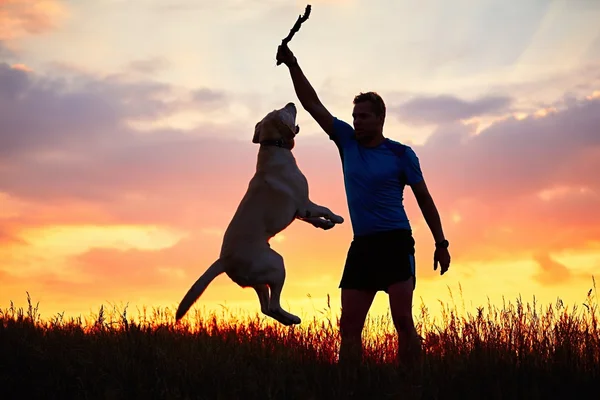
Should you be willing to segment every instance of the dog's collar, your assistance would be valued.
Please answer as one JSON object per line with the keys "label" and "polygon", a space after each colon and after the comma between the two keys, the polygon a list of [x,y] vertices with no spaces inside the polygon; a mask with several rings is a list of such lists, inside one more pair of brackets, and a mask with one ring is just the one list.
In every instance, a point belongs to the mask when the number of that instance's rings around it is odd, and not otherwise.
{"label": "dog's collar", "polygon": [[268,139],[260,142],[260,145],[264,146],[268,146],[285,147],[285,142],[281,139]]}

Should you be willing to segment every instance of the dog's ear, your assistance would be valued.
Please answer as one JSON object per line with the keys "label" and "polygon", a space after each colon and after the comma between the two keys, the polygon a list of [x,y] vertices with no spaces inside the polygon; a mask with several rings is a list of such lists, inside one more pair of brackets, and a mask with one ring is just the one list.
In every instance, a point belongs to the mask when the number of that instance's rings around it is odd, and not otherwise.
{"label": "dog's ear", "polygon": [[261,122],[258,122],[255,126],[254,136],[253,137],[252,142],[255,143],[259,143],[260,139],[260,128]]}

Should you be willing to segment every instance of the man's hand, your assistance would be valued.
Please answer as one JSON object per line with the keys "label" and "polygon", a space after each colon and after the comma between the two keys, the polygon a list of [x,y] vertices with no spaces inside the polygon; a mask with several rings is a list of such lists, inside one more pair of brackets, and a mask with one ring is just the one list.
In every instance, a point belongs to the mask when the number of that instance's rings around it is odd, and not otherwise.
{"label": "man's hand", "polygon": [[437,270],[438,264],[439,262],[440,270],[440,275],[442,275],[449,269],[451,258],[449,252],[447,248],[436,248],[434,255],[434,271]]}
{"label": "man's hand", "polygon": [[278,50],[276,56],[276,61],[279,63],[277,64],[282,63],[288,66],[289,67],[294,64],[296,63],[296,58],[292,52],[287,45],[287,44],[283,45],[278,45]]}

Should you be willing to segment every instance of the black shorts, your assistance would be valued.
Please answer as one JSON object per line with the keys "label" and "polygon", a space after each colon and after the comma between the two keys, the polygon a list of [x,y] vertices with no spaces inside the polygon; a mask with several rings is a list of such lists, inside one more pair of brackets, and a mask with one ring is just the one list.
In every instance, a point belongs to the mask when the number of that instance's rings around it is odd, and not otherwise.
{"label": "black shorts", "polygon": [[415,241],[410,230],[399,229],[368,235],[355,237],[349,248],[339,288],[370,290],[378,291],[382,290],[386,292],[389,286],[395,283],[408,280],[413,277],[416,286],[415,263]]}

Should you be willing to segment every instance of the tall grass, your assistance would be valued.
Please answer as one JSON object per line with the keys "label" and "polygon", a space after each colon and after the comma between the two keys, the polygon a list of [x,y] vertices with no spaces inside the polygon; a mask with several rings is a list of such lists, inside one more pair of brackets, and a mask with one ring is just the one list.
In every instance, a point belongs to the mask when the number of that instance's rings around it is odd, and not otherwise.
{"label": "tall grass", "polygon": [[474,312],[460,311],[456,305],[442,304],[441,321],[436,321],[423,303],[416,317],[417,329],[423,339],[425,358],[422,375],[417,377],[394,366],[397,341],[390,317],[369,318],[365,330],[365,361],[357,371],[337,367],[338,323],[330,307],[323,309],[324,316],[294,327],[283,327],[260,315],[241,317],[234,312],[204,314],[194,309],[179,325],[174,322],[174,312],[169,309],[138,310],[137,317],[130,317],[128,307],[101,307],[97,313],[85,318],[65,318],[61,313],[48,319],[41,318],[38,304],[34,305],[29,296],[27,308],[9,307],[0,311],[0,387],[7,398],[113,399],[154,398],[179,399],[348,399],[426,398],[531,399],[573,397],[590,390],[597,395],[600,379],[600,334],[595,280],[582,305],[567,306],[560,301],[544,306],[516,301],[476,308]]}

